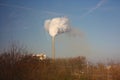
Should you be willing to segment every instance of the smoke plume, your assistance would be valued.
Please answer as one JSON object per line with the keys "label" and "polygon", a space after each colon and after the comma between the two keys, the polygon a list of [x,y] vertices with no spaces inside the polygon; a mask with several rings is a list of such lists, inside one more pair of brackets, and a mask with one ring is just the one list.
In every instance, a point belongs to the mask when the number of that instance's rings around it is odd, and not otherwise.
{"label": "smoke plume", "polygon": [[44,24],[45,28],[48,32],[50,35],[50,36],[55,37],[55,36],[60,34],[63,33],[70,31],[70,22],[68,18],[64,17],[59,17],[55,18],[46,20]]}
{"label": "smoke plume", "polygon": [[52,38],[52,51],[53,63],[55,60],[55,37],[60,34],[63,33],[67,32],[69,35],[76,36],[80,36],[80,38],[82,34],[83,36],[82,32],[79,31],[79,30],[75,28],[71,28],[72,26],[71,27],[70,22],[68,18],[64,17],[56,17],[58,18],[49,19],[45,21],[44,26],[46,30],[50,35]]}

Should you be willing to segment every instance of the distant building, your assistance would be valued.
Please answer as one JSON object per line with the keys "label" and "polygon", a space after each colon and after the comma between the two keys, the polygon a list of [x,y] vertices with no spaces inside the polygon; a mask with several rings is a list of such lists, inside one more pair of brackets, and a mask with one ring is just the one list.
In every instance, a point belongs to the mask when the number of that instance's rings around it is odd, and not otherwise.
{"label": "distant building", "polygon": [[35,54],[32,56],[37,57],[41,60],[45,60],[46,59],[46,55],[42,53],[38,54]]}
{"label": "distant building", "polygon": [[106,69],[109,70],[110,70],[111,66],[106,66]]}

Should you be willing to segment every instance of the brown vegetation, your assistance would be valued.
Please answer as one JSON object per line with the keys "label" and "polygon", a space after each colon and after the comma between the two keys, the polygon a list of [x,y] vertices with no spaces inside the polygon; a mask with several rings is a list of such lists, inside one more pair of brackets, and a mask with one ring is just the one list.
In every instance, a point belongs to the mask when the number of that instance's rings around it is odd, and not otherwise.
{"label": "brown vegetation", "polygon": [[47,58],[49,59],[43,60],[39,60],[39,58],[35,57],[34,58],[31,54],[27,54],[26,51],[20,48],[20,49],[15,46],[12,46],[9,50],[2,53],[0,53],[0,80],[120,80],[120,64],[118,63],[112,63],[108,65],[111,67],[109,67],[102,63],[94,64],[90,63],[90,62],[88,63],[85,57],[78,57],[72,58],[56,59],[54,63],[53,63],[51,59]]}

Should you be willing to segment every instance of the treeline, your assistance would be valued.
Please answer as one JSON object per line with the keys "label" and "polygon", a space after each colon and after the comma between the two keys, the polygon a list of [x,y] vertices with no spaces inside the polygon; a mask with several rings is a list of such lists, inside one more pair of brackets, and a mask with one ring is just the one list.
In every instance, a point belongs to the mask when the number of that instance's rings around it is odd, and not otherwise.
{"label": "treeline", "polygon": [[0,54],[0,80],[120,80],[120,64],[112,62],[108,65],[101,63],[92,64],[92,63],[87,61],[85,57],[81,56],[83,57],[80,56],[72,58],[67,58],[57,59],[54,61],[53,62],[50,58],[44,59],[46,60],[41,60],[37,57],[34,56],[25,50],[21,48],[15,47],[17,46],[12,46],[10,49],[1,53]]}

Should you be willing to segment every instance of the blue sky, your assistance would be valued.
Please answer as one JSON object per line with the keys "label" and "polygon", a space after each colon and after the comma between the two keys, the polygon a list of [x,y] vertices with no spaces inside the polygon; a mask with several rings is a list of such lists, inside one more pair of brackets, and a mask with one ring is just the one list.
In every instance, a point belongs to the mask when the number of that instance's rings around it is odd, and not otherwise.
{"label": "blue sky", "polygon": [[81,37],[68,36],[67,34],[63,34],[56,37],[56,56],[59,57],[66,57],[81,56],[85,56],[91,59],[98,59],[100,60],[108,58],[112,59],[116,59],[120,58],[120,1],[118,0],[1,0],[0,3],[0,50],[4,49],[5,48],[12,42],[18,42],[26,46],[31,50],[36,53],[40,53],[41,52],[45,53],[49,56],[51,56],[51,38],[44,28],[44,22],[46,19],[50,19],[56,17],[60,17],[65,16],[69,18],[71,23],[72,27],[77,29],[85,34],[85,39],[82,40]]}

